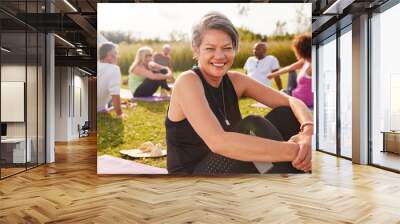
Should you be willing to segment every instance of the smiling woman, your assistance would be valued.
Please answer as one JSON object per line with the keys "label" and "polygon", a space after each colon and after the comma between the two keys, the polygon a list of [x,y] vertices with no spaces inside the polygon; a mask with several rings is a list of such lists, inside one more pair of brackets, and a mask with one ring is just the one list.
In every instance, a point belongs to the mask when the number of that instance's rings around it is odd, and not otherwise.
{"label": "smiling woman", "polygon": [[[207,13],[194,27],[192,35],[192,49],[199,65],[181,74],[176,82],[165,121],[167,146],[168,151],[167,160],[167,166],[169,174],[179,174],[210,175],[226,173],[297,173],[311,170],[311,153],[312,117],[306,106],[300,101],[276,91],[257,82],[240,73],[230,71],[239,43],[238,33],[229,19],[223,14],[216,12]],[[237,100],[241,97],[247,97],[252,98],[274,109],[266,117],[248,116],[242,120]]]}

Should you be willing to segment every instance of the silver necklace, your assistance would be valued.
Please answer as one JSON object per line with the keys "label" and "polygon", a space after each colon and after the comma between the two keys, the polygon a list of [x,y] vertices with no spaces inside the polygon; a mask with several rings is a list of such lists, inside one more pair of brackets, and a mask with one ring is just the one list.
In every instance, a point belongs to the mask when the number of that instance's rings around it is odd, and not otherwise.
{"label": "silver necklace", "polygon": [[[230,123],[228,119],[227,118],[225,102],[224,97],[224,87],[223,82],[224,77],[223,75],[222,80],[221,86],[222,92],[223,109],[223,113],[220,107],[218,107],[219,112],[223,117],[226,125],[229,126],[230,126]],[[217,106],[218,104],[218,100],[216,98],[208,85],[212,86],[206,81],[207,80],[203,77],[202,73],[200,76],[204,79],[205,84],[204,84],[206,87],[210,92],[212,98],[215,102]],[[199,70],[201,73],[200,69]]]}
{"label": "silver necklace", "polygon": [[223,78],[222,81],[222,91],[223,107],[224,112],[223,114],[225,122],[227,126],[230,126],[230,122],[229,121],[227,118],[225,103],[224,98],[224,91]]}

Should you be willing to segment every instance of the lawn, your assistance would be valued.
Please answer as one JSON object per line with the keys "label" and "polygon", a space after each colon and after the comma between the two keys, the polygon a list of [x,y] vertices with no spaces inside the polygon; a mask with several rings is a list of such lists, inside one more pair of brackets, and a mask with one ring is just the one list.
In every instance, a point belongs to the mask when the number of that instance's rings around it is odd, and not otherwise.
{"label": "lawn", "polygon": [[[113,111],[109,114],[98,114],[97,121],[97,145],[98,155],[102,155],[105,154],[127,159],[130,159],[123,156],[118,152],[123,149],[132,149],[136,148],[146,141],[151,141],[154,143],[161,143],[162,147],[166,148],[165,130],[164,123],[165,118],[168,105],[169,102],[155,102],[150,103],[146,102],[138,102],[136,107],[130,108],[124,108],[123,111],[128,116],[122,121],[115,118],[115,114]],[[266,108],[254,108],[249,106],[256,102],[251,99],[241,99],[239,102],[239,106],[243,117],[251,114],[258,115],[264,115],[270,110]],[[165,168],[166,166],[166,157],[153,159],[137,159],[134,161],[154,166]],[[285,87],[287,82],[287,75],[283,75],[282,78],[283,87]],[[122,88],[127,88],[125,84],[122,84]],[[128,78],[124,75],[124,79]]]}

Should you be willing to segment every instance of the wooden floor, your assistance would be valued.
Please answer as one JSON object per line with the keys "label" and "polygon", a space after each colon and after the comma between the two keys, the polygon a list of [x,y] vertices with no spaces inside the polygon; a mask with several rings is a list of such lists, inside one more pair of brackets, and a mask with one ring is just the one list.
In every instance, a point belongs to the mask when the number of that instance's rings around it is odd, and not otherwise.
{"label": "wooden floor", "polygon": [[400,223],[400,175],[368,166],[352,165],[350,161],[339,159],[319,152],[314,154],[314,174],[290,175],[273,175],[255,176],[247,175],[212,178],[199,177],[191,178],[115,176],[96,176],[96,143],[93,137],[66,145],[57,145],[56,163],[40,167],[0,181],[0,223],[178,223],[348,223]]}
{"label": "wooden floor", "polygon": [[5,177],[21,172],[26,170],[25,167],[23,168],[1,168],[1,176],[2,178]]}
{"label": "wooden floor", "polygon": [[400,154],[398,154],[390,152],[383,152],[376,150],[375,152],[374,150],[372,161],[373,159],[373,163],[379,165],[391,168],[391,169],[400,170]]}

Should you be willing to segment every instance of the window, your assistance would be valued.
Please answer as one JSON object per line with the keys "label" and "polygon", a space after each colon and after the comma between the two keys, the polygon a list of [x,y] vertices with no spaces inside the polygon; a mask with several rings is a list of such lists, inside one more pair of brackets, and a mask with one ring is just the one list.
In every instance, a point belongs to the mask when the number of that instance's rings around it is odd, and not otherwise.
{"label": "window", "polygon": [[351,25],[342,32],[343,33],[340,37],[340,77],[340,142],[340,150],[341,156],[352,158],[352,36]]}
{"label": "window", "polygon": [[318,149],[324,151],[332,153],[336,153],[336,38],[335,34],[325,42],[319,45],[318,52],[318,70],[317,74],[318,86],[318,120],[317,118],[318,126]]}
{"label": "window", "polygon": [[[45,71],[44,67],[45,63],[45,35],[34,28],[0,11],[0,20],[4,20],[1,27],[0,36],[1,53],[0,62],[1,99],[0,109],[2,116],[1,121],[2,127],[6,128],[0,146],[0,178],[4,178],[41,164],[45,163]],[[18,2],[18,13],[35,13],[43,9],[40,7],[44,2],[37,1],[33,2]],[[3,2],[7,4],[15,5],[15,2]],[[11,106],[18,109],[12,110]]]}
{"label": "window", "polygon": [[[400,19],[400,6],[399,4],[381,13],[374,15],[371,19],[371,63],[371,97],[370,101],[371,107],[370,116],[372,124],[371,123],[372,159],[372,164],[379,165],[393,169],[400,170],[400,150],[396,153],[396,149],[400,149],[400,138],[400,134],[391,135],[391,131],[400,131],[400,104],[398,98],[400,94],[400,70],[398,56],[398,52],[400,52],[400,45],[397,43],[400,38],[400,34],[396,28]],[[394,149],[388,147],[391,143]]]}

